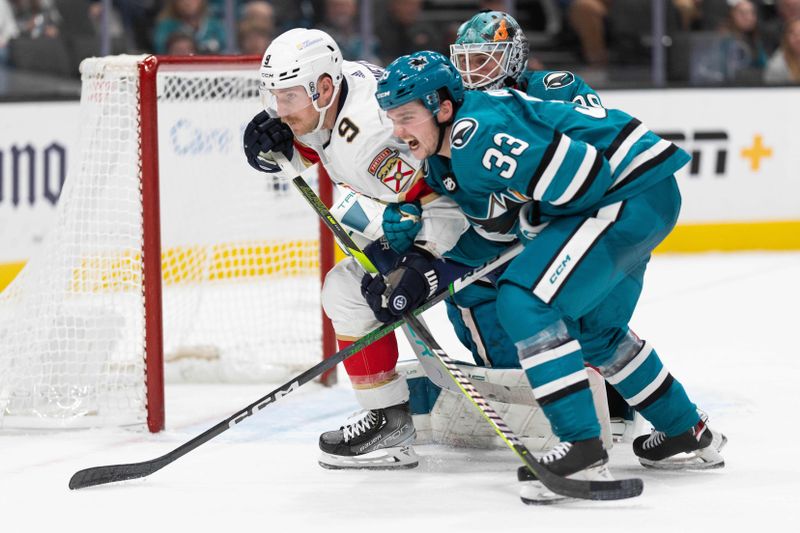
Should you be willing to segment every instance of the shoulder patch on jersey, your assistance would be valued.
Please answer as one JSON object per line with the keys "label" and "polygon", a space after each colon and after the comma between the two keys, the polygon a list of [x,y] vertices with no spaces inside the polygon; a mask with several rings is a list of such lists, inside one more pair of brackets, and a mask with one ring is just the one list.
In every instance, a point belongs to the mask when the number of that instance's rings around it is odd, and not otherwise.
{"label": "shoulder patch on jersey", "polygon": [[392,150],[391,152],[379,166],[374,174],[385,186],[395,193],[399,193],[405,189],[415,173],[415,168],[405,160],[399,156],[398,150]]}
{"label": "shoulder patch on jersey", "polygon": [[371,162],[368,168],[369,173],[375,175],[380,167],[386,160],[388,158],[393,155],[398,155],[400,151],[386,148],[377,154],[377,155]]}
{"label": "shoulder patch on jersey", "polygon": [[570,85],[575,81],[575,77],[571,72],[565,71],[555,71],[547,74],[543,79],[543,83],[546,89],[558,89],[566,87]]}
{"label": "shoulder patch on jersey", "polygon": [[447,173],[442,180],[442,183],[444,187],[448,192],[453,193],[458,190],[458,184],[455,177],[452,173]]}
{"label": "shoulder patch on jersey", "polygon": [[460,149],[467,145],[477,130],[479,124],[474,118],[462,118],[453,125],[450,136],[451,148],[456,149]]}

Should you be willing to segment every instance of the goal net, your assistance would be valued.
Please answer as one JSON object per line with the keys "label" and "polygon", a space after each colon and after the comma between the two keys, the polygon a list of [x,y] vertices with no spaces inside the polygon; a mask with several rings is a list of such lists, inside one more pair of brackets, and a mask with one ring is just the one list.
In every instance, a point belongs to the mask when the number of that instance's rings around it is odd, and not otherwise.
{"label": "goal net", "polygon": [[[224,57],[180,58],[145,56],[90,58],[81,64],[82,88],[78,154],[73,156],[58,206],[57,221],[38,253],[0,296],[0,427],[68,427],[147,423],[152,432],[164,428],[163,377],[209,381],[281,381],[322,360],[324,343],[320,296],[320,270],[329,268],[331,245],[320,240],[319,220],[291,185],[249,168],[241,150],[243,128],[260,108],[258,93],[258,58]],[[316,188],[318,183],[315,171],[304,176]]]}

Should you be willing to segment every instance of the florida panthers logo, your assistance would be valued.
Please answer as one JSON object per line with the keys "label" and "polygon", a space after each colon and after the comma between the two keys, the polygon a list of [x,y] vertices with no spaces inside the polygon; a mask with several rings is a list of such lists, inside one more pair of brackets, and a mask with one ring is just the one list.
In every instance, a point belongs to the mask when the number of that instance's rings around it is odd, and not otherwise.
{"label": "florida panthers logo", "polygon": [[551,72],[546,75],[543,80],[544,85],[547,90],[564,88],[570,85],[575,81],[575,77],[571,72],[563,71],[559,71],[555,72]]}
{"label": "florida panthers logo", "polygon": [[[376,171],[372,173],[387,187],[394,192],[398,193],[404,190],[415,173],[415,169],[409,163],[399,156],[397,151],[392,151],[389,155],[388,153],[383,161],[377,162],[374,160],[370,167],[377,166]],[[381,157],[380,153],[376,159]]]}

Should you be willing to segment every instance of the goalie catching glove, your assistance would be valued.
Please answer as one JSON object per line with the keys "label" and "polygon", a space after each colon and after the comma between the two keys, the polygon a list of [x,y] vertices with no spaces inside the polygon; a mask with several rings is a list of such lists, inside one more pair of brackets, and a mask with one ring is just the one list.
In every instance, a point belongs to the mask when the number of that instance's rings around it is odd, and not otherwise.
{"label": "goalie catching glove", "polygon": [[243,137],[243,147],[247,160],[251,167],[262,172],[275,173],[281,170],[271,157],[270,152],[280,152],[291,161],[293,154],[293,133],[290,127],[277,118],[270,117],[265,111],[261,111],[252,119],[245,129]]}
{"label": "goalie catching glove", "polygon": [[374,277],[370,274],[365,274],[362,279],[361,288],[362,294],[378,320],[383,323],[390,323],[396,321],[405,313],[417,307],[434,294],[438,287],[438,277],[432,261],[425,255],[415,250],[401,256],[394,270],[389,272],[385,278],[379,275]]}

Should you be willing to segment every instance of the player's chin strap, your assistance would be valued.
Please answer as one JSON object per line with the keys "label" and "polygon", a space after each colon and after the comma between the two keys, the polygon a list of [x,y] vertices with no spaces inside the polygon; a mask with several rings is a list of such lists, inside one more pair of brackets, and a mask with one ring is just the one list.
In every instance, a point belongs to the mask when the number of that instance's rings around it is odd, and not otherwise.
{"label": "player's chin strap", "polygon": [[334,91],[328,104],[323,107],[318,107],[316,100],[312,102],[313,108],[319,112],[319,118],[318,122],[316,126],[310,133],[316,133],[321,130],[323,124],[326,118],[327,112],[334,102],[339,92],[340,85],[334,86]]}
{"label": "player's chin strap", "polygon": [[444,139],[448,129],[454,122],[453,118],[455,114],[455,109],[452,117],[444,122],[438,122],[437,118],[437,126],[439,131],[437,145],[434,154],[438,154],[442,147]]}

